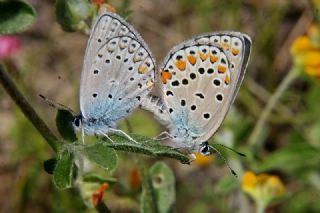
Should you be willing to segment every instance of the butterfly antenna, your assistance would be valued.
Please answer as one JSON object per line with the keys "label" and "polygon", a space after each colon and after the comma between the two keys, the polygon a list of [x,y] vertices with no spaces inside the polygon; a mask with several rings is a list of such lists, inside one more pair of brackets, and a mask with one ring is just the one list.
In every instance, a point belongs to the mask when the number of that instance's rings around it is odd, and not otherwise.
{"label": "butterfly antenna", "polygon": [[222,147],[231,151],[232,151],[240,156],[245,157],[246,157],[246,155],[242,153],[237,151],[234,149],[219,143],[214,143],[214,145],[218,145]]}
{"label": "butterfly antenna", "polygon": [[60,109],[62,110],[66,110],[70,112],[74,115],[76,115],[76,114],[73,110],[66,106],[56,102],[52,100],[41,94],[39,94],[39,98],[40,97],[50,106],[54,108]]}
{"label": "butterfly antenna", "polygon": [[226,164],[230,171],[236,178],[238,177],[237,173],[233,170],[226,159],[221,153],[219,150],[214,147],[210,145],[210,148],[214,150],[218,155],[219,157],[223,159],[224,163]]}

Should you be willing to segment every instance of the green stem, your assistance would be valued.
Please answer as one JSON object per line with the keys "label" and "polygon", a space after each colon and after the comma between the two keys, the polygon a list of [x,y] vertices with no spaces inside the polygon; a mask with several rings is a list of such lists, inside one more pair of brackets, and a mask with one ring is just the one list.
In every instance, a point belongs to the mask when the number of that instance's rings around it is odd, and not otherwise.
{"label": "green stem", "polygon": [[130,121],[127,117],[125,120],[125,122],[129,133],[133,133],[133,129]]}
{"label": "green stem", "polygon": [[264,202],[257,202],[256,205],[256,209],[257,207],[256,212],[259,213],[264,213],[266,209],[266,206]]}
{"label": "green stem", "polygon": [[24,114],[39,132],[52,148],[53,150],[57,152],[61,144],[59,144],[58,140],[45,123],[39,116],[34,109],[28,102],[26,99],[18,89],[15,84],[10,77],[1,63],[0,65],[0,83],[1,83],[3,87],[14,101]]}
{"label": "green stem", "polygon": [[283,94],[284,92],[293,81],[300,72],[299,68],[293,67],[289,72],[272,95],[269,100],[261,115],[250,136],[248,142],[248,144],[257,148],[261,147],[262,139],[260,143],[258,139],[259,138],[270,114]]}

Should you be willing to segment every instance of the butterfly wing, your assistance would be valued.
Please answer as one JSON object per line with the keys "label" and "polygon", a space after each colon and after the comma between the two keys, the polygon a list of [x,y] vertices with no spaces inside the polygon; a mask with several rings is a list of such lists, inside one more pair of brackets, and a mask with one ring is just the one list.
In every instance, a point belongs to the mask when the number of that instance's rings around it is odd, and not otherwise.
{"label": "butterfly wing", "polygon": [[104,122],[113,122],[126,116],[138,106],[142,97],[148,94],[153,85],[155,68],[154,61],[146,44],[135,30],[118,15],[111,13],[105,12],[98,17],[93,27],[87,46],[81,79],[80,90],[80,106],[83,117],[93,119],[104,119]]}
{"label": "butterfly wing", "polygon": [[250,54],[251,42],[250,38],[244,34],[233,32],[219,32],[199,36],[181,44],[172,49],[166,59],[160,73],[161,88],[163,92],[163,99],[170,115],[171,119],[171,127],[181,132],[186,130],[191,137],[195,137],[201,142],[208,140],[216,131],[221,124],[234,100],[242,81]]}

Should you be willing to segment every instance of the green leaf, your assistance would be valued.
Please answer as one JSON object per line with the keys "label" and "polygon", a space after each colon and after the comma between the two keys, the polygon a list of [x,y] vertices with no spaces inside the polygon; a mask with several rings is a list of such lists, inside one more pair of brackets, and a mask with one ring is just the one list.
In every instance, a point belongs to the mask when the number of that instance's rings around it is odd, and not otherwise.
{"label": "green leaf", "polygon": [[24,1],[9,1],[1,2],[0,0],[0,34],[15,34],[23,31],[27,29],[31,26],[35,19],[36,13],[33,7],[26,2]]}
{"label": "green leaf", "polygon": [[56,125],[58,130],[60,134],[65,140],[73,142],[78,140],[77,139],[72,123],[74,116],[70,111],[62,109],[58,109],[57,115],[56,118]]}
{"label": "green leaf", "polygon": [[141,205],[141,212],[144,213],[159,213],[158,207],[157,204],[156,197],[152,184],[151,176],[147,168],[146,167],[142,167],[141,169],[142,177],[142,186]]}
{"label": "green leaf", "polygon": [[93,173],[88,173],[83,175],[82,179],[84,182],[93,183],[97,183],[102,184],[107,182],[109,185],[113,185],[118,181],[114,178],[110,177],[102,177]]}
{"label": "green leaf", "polygon": [[52,175],[56,166],[57,160],[56,158],[51,158],[53,159],[49,159],[45,161],[44,161],[43,165],[44,169],[47,173]]}
{"label": "green leaf", "polygon": [[70,188],[72,185],[72,175],[74,170],[73,169],[73,161],[74,157],[73,154],[65,150],[59,154],[57,161],[56,166],[53,173],[53,179],[55,184],[59,189],[63,189]]}
{"label": "green leaf", "polygon": [[283,207],[281,212],[297,212],[295,213],[304,212],[320,212],[320,203],[318,198],[317,200],[318,194],[319,196],[319,191],[314,188],[311,188],[307,186],[304,186],[303,188],[294,192],[293,196],[290,196]]}
{"label": "green leaf", "polygon": [[127,137],[123,136],[115,135],[111,136],[111,139],[115,142],[111,142],[107,139],[103,139],[104,142],[106,146],[114,148],[116,150],[138,153],[139,153],[156,157],[165,157],[172,158],[178,160],[182,163],[184,164],[188,164],[190,163],[190,159],[188,155],[188,154],[183,153],[178,150],[171,147],[167,146],[161,144],[161,141],[156,140],[143,136],[132,134],[130,134],[130,138],[131,136],[136,142],[129,140]]}
{"label": "green leaf", "polygon": [[157,162],[152,166],[150,170],[150,174],[152,182],[152,186],[155,194],[156,199],[157,207],[160,213],[168,213],[175,212],[175,178],[173,173],[170,167],[168,167],[165,163],[161,162]]}
{"label": "green leaf", "polygon": [[297,174],[302,174],[307,170],[311,170],[315,168],[319,168],[320,162],[320,150],[305,143],[296,143],[282,149],[269,154],[261,163],[257,163],[253,166],[255,171],[259,172],[278,169],[279,170]]}
{"label": "green leaf", "polygon": [[56,6],[55,10],[57,22],[60,24],[64,31],[69,32],[73,32],[81,28],[81,25],[83,25],[85,20],[91,15],[93,10],[92,6],[89,2],[88,0],[57,0],[55,6]]}
{"label": "green leaf", "polygon": [[107,144],[104,143],[96,143],[92,145],[88,145],[84,147],[84,153],[88,158],[90,160],[96,163],[102,167],[110,171],[114,170],[117,165],[118,158],[116,153],[115,150],[105,145]]}

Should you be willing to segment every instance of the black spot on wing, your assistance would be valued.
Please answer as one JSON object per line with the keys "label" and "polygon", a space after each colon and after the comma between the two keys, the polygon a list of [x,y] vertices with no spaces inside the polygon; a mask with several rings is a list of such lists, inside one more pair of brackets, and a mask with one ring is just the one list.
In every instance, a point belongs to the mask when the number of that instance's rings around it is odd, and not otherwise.
{"label": "black spot on wing", "polygon": [[217,101],[221,102],[223,99],[223,95],[221,94],[217,94],[216,97]]}
{"label": "black spot on wing", "polygon": [[172,82],[171,85],[175,87],[175,86],[179,86],[180,84],[178,80],[176,80]]}
{"label": "black spot on wing", "polygon": [[171,91],[167,91],[166,94],[168,96],[174,96],[173,92]]}
{"label": "black spot on wing", "polygon": [[204,99],[205,98],[203,94],[201,93],[197,93],[194,95],[200,98],[200,99]]}

